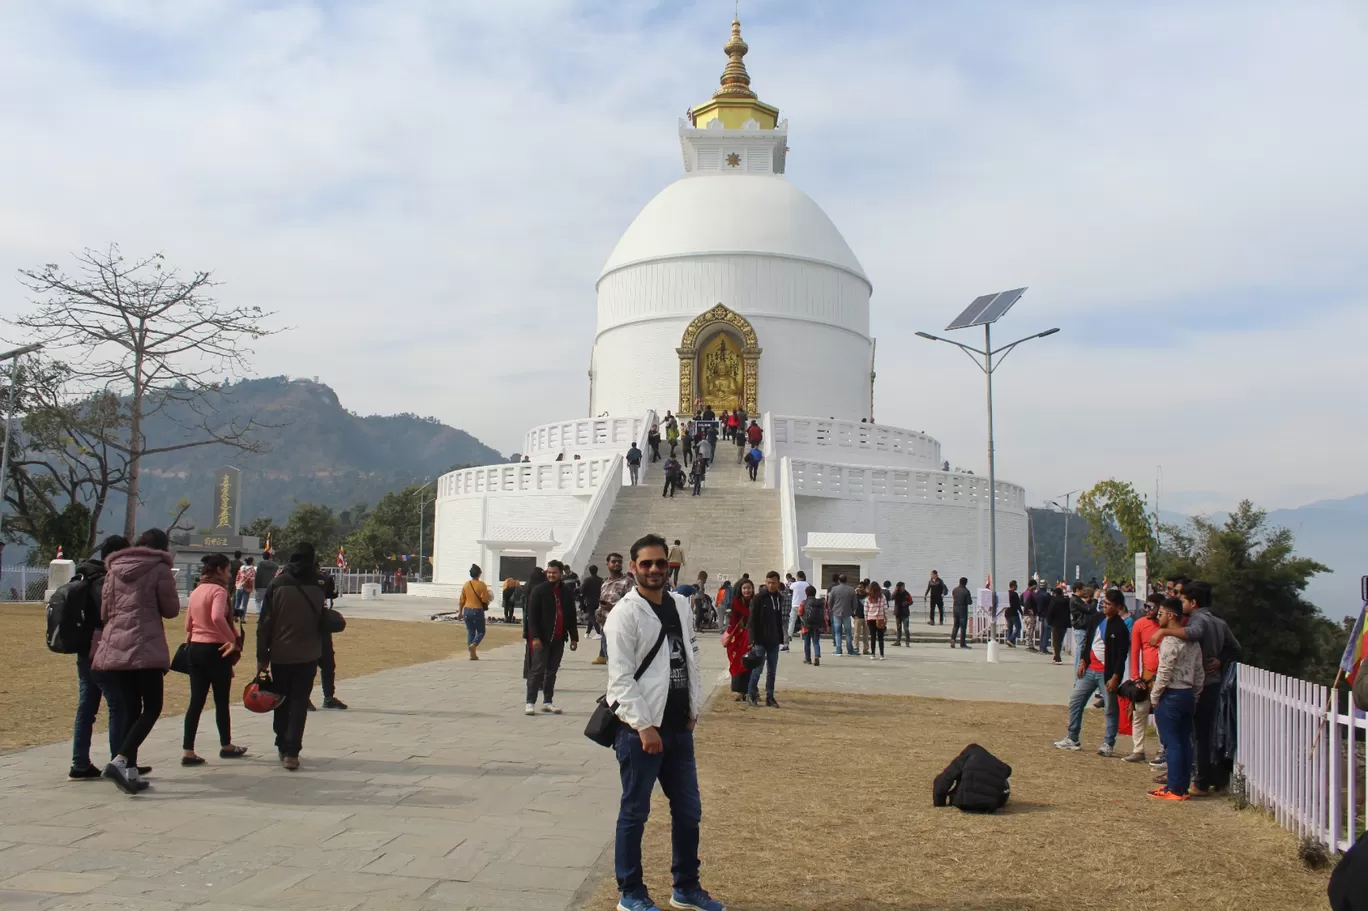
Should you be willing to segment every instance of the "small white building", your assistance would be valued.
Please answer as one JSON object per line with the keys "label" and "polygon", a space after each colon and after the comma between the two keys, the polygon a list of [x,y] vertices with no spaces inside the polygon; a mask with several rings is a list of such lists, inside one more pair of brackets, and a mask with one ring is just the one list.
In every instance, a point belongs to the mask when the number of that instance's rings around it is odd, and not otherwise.
{"label": "small white building", "polygon": [[[839,231],[818,205],[785,178],[788,124],[750,89],[739,22],[733,22],[720,89],[678,126],[685,173],[648,203],[619,240],[597,281],[597,327],[589,374],[591,415],[529,429],[522,451],[531,461],[453,471],[438,481],[433,585],[409,585],[414,593],[448,594],[465,581],[470,563],[482,566],[488,579],[525,575],[531,564],[558,557],[579,571],[614,548],[624,552],[638,534],[655,532],[684,541],[685,550],[709,555],[686,563],[688,573],[704,569],[713,577],[803,569],[825,581],[834,568],[906,584],[918,595],[933,567],[952,582],[963,575],[980,587],[989,575],[989,494],[987,478],[944,470],[940,443],[924,433],[872,423],[874,343],[870,335],[871,282]],[[703,497],[682,497],[657,505],[659,475],[643,465],[643,487],[628,488],[624,454],[634,441],[646,452],[646,434],[669,413],[691,416],[699,405],[745,411],[764,427],[763,486],[737,482],[741,470],[724,450]],[[1027,521],[1023,488],[997,482],[999,583],[1028,576]],[[772,540],[759,540],[757,524],[731,521],[742,498],[761,516],[775,515]]]}

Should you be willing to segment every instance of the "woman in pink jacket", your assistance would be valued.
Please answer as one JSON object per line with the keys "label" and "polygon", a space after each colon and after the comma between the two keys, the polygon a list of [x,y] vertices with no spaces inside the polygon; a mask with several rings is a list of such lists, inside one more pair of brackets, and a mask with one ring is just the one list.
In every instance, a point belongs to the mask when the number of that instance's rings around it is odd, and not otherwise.
{"label": "woman in pink jacket", "polygon": [[233,658],[238,649],[236,632],[233,628],[226,587],[230,573],[230,560],[222,554],[211,554],[204,558],[200,583],[191,594],[186,614],[190,688],[190,698],[184,722],[182,766],[201,765],[206,761],[195,753],[195,743],[199,721],[209,693],[212,688],[215,707],[215,717],[220,740],[219,758],[236,759],[246,755],[246,748],[233,745],[231,734],[230,707],[230,686],[233,675]]}
{"label": "woman in pink jacket", "polygon": [[113,553],[106,564],[101,609],[103,632],[92,656],[92,669],[108,673],[124,697],[126,730],[120,751],[103,773],[125,792],[133,795],[147,787],[137,769],[137,751],[159,718],[163,703],[163,677],[171,662],[162,620],[174,618],[180,613],[180,603],[174,577],[167,533],[153,528],[140,535],[136,546]]}
{"label": "woman in pink jacket", "polygon": [[869,581],[867,587],[867,595],[864,606],[865,620],[868,631],[871,660],[884,660],[886,622],[888,610],[888,602],[878,581]]}

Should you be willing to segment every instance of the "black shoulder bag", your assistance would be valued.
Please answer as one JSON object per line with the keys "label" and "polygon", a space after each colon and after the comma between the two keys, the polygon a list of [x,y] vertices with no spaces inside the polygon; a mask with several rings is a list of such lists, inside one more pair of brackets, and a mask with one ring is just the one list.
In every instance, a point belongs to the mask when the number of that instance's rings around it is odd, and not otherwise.
{"label": "black shoulder bag", "polygon": [[[611,748],[615,746],[616,738],[621,722],[616,713],[619,703],[607,704],[606,693],[599,696],[594,710],[586,726],[584,733],[587,738],[603,747]],[[656,656],[666,637],[666,629],[663,623],[659,637],[635,673],[634,680],[639,680]]]}

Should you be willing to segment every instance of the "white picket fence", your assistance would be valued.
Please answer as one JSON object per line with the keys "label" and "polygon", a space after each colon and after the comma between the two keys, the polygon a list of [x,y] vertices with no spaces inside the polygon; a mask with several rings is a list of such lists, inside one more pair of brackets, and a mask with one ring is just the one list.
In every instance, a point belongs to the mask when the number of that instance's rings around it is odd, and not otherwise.
{"label": "white picket fence", "polygon": [[1250,804],[1269,810],[1283,828],[1326,845],[1332,851],[1345,851],[1363,834],[1365,797],[1368,793],[1368,766],[1363,757],[1363,743],[1368,737],[1368,720],[1358,713],[1343,714],[1336,703],[1326,716],[1327,688],[1246,665],[1237,666],[1238,714],[1237,764],[1245,778],[1245,792]]}

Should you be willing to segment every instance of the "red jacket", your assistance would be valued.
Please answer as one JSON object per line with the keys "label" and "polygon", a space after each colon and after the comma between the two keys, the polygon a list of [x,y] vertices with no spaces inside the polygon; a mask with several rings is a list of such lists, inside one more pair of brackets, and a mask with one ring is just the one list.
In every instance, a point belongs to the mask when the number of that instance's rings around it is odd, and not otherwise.
{"label": "red jacket", "polygon": [[733,602],[727,630],[728,640],[725,648],[729,659],[729,671],[732,676],[750,672],[742,663],[741,658],[750,651],[751,645],[748,630],[750,612],[746,603],[738,596]]}

